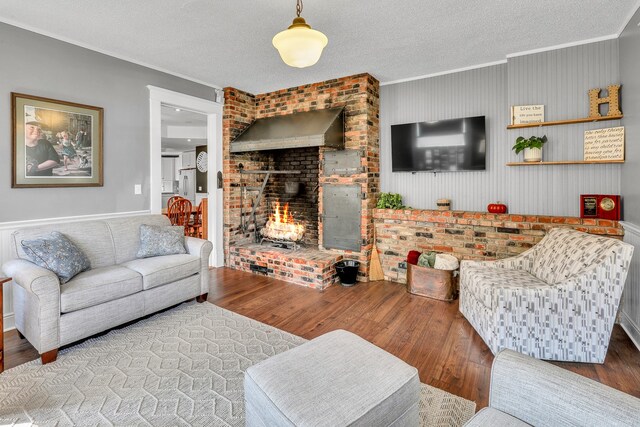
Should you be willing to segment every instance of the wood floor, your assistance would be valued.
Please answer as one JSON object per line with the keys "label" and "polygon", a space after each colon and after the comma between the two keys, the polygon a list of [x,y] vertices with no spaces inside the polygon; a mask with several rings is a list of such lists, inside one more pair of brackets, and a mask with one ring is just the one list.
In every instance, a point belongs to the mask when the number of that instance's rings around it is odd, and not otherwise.
{"label": "wood floor", "polygon": [[[489,349],[458,310],[458,302],[446,303],[408,294],[403,285],[389,282],[360,283],[352,288],[333,286],[322,292],[252,274],[222,268],[212,270],[209,302],[308,339],[313,338],[336,329],[346,329],[361,336],[418,368],[421,381],[476,402],[478,410],[488,404],[490,371],[493,357]],[[607,358],[603,365],[568,363],[555,364],[640,398],[640,354],[620,326],[615,325]],[[14,330],[5,335],[7,369],[37,358],[37,352],[24,340],[20,340]]]}

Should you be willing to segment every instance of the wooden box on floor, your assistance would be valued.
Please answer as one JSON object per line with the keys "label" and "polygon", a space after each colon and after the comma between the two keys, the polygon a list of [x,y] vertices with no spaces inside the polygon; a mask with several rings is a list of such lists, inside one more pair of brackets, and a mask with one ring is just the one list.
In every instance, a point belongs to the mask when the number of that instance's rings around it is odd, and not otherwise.
{"label": "wooden box on floor", "polygon": [[453,301],[457,295],[457,288],[458,276],[454,274],[455,270],[440,270],[432,268],[421,267],[416,265],[408,264],[407,279],[407,289],[410,293],[435,299],[445,301]]}

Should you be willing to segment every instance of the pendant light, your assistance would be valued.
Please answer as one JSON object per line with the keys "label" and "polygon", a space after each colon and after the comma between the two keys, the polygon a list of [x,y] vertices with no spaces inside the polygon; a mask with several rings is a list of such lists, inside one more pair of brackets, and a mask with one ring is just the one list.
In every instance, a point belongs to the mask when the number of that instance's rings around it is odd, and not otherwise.
{"label": "pendant light", "polygon": [[297,16],[293,21],[292,25],[285,30],[275,35],[272,41],[273,45],[278,51],[283,61],[288,65],[292,67],[303,68],[311,66],[317,63],[328,40],[324,34],[311,28],[301,16],[303,5],[302,0],[297,0],[297,4],[296,8]]}

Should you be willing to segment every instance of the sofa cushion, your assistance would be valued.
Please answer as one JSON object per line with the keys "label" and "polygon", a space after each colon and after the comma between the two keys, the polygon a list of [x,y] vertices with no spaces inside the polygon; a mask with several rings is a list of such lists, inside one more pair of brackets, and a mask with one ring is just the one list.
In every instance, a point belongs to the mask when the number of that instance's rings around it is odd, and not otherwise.
{"label": "sofa cushion", "polygon": [[95,268],[79,274],[67,283],[61,286],[61,313],[67,313],[93,306],[120,298],[142,291],[142,276],[138,273],[130,269],[119,266],[109,266],[107,267]]}
{"label": "sofa cushion", "polygon": [[132,270],[142,275],[143,287],[146,290],[185,278],[192,275],[199,273],[201,265],[201,258],[195,255],[183,254],[179,254],[132,260],[120,265]]}
{"label": "sofa cushion", "polygon": [[589,234],[566,228],[556,228],[549,231],[547,235],[537,246],[538,250],[533,263],[532,274],[549,284],[556,284],[564,281],[595,265],[602,264],[605,259],[612,254],[619,242],[614,239]]}
{"label": "sofa cushion", "polygon": [[531,287],[549,287],[549,285],[526,271],[489,267],[470,264],[465,262],[463,270],[464,277],[461,284],[465,287],[464,292],[466,292],[482,303],[487,309],[492,309],[495,301],[495,291],[499,288],[510,287],[522,288]]}
{"label": "sofa cushion", "polygon": [[483,427],[487,426],[498,427],[526,427],[531,425],[524,422],[510,415],[490,407],[486,407],[473,416],[465,425],[465,427]]}
{"label": "sofa cushion", "polygon": [[143,224],[140,227],[140,246],[136,256],[138,258],[144,258],[187,253],[184,242],[185,240],[184,231],[184,227],[180,226],[159,226]]}
{"label": "sofa cushion", "polygon": [[61,233],[54,231],[48,235],[32,240],[22,240],[21,245],[24,251],[35,264],[51,271],[57,275],[61,283],[66,283],[79,273],[87,270],[91,268],[90,262],[86,255],[71,240]]}
{"label": "sofa cushion", "polygon": [[108,219],[104,221],[110,232],[112,239],[115,252],[115,264],[118,264],[135,259],[140,243],[140,225],[144,224],[161,226],[172,225],[166,216],[157,214],[159,215],[145,215],[129,217]]}

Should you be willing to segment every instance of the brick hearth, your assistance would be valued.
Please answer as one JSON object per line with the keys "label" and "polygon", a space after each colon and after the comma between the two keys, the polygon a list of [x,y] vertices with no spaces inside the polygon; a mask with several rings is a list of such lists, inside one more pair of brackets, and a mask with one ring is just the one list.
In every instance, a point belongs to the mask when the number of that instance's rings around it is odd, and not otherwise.
{"label": "brick hearth", "polygon": [[[229,267],[240,270],[261,274],[274,278],[321,290],[337,282],[334,264],[343,259],[342,255],[315,249],[301,249],[293,251],[254,244],[239,246],[233,246],[229,248]],[[263,267],[267,271],[257,271],[256,267]]]}

